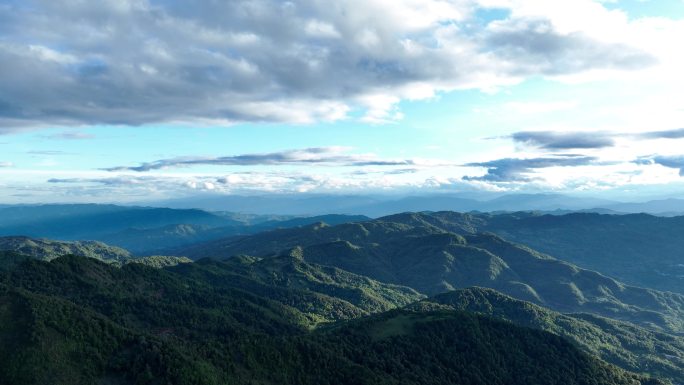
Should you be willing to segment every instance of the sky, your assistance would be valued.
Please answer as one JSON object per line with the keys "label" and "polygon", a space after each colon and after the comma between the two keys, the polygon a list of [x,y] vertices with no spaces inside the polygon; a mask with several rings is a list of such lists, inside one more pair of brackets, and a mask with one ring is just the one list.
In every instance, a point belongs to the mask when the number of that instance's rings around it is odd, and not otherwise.
{"label": "sky", "polygon": [[684,50],[684,0],[391,0],[213,1],[143,0],[0,0],[0,203],[105,202],[140,202],[212,194],[324,194],[557,193],[629,200],[663,197],[684,197]]}

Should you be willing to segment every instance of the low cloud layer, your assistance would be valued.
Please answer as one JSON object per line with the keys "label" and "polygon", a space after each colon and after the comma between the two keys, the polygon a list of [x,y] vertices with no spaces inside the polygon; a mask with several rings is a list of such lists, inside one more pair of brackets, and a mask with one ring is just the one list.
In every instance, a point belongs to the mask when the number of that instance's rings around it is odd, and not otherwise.
{"label": "low cloud layer", "polygon": [[181,157],[159,160],[134,166],[118,166],[105,169],[107,171],[130,171],[141,172],[178,167],[185,167],[206,165],[225,166],[287,165],[322,165],[351,167],[378,166],[425,166],[445,164],[433,161],[426,161],[411,159],[381,159],[373,155],[365,154],[350,154],[346,148],[336,147],[318,147],[259,154],[248,154],[219,157]]}
{"label": "low cloud layer", "polygon": [[509,137],[516,143],[548,151],[568,150],[579,149],[601,149],[615,146],[618,139],[634,140],[679,139],[684,139],[684,129],[671,129],[673,130],[650,131],[639,133],[628,133],[596,131],[521,131],[513,133]]}
{"label": "low cloud layer", "polygon": [[524,158],[507,158],[484,162],[469,163],[464,166],[477,167],[483,167],[487,168],[487,172],[482,176],[467,176],[462,179],[469,181],[504,182],[527,182],[533,180],[532,174],[536,170],[554,167],[573,167],[590,165],[598,161],[598,158],[586,156],[561,156],[557,157]]}
{"label": "low cloud layer", "polygon": [[639,135],[640,138],[647,139],[680,139],[684,138],[684,127],[679,129],[668,130],[647,132]]}
{"label": "low cloud layer", "polygon": [[610,147],[615,144],[615,140],[611,134],[598,132],[566,132],[544,131],[522,131],[511,134],[511,138],[516,142],[532,146],[551,151],[573,149],[596,149]]}
{"label": "low cloud layer", "polygon": [[274,192],[281,193],[292,193],[315,192],[319,193],[360,192],[376,192],[390,188],[395,190],[418,189],[427,189],[431,191],[442,186],[458,184],[463,187],[467,182],[444,180],[438,183],[432,178],[407,181],[401,179],[401,174],[371,175],[343,175],[279,172],[250,172],[236,172],[221,176],[163,176],[119,175],[112,177],[104,177],[50,178],[47,182],[52,185],[55,191],[66,191],[81,195],[119,194],[127,196],[163,195],[175,197],[202,192],[230,194],[248,194]]}
{"label": "low cloud layer", "polygon": [[0,168],[12,167],[13,165],[13,163],[9,162],[0,162]]}
{"label": "low cloud layer", "polygon": [[[489,89],[517,83],[531,76],[570,75],[598,69],[631,70],[649,67],[657,60],[641,50],[619,43],[605,43],[579,31],[563,32],[545,17],[511,14],[508,18],[489,23],[477,18],[482,7],[476,1],[404,0],[388,3],[382,0],[345,0],[332,4],[315,0],[282,1],[272,0],[219,2],[204,0],[188,3],[166,0],[124,0],[93,2],[58,0],[25,0],[0,3],[0,96],[0,114],[0,133],[28,127],[111,124],[132,125],[179,122],[203,125],[240,121],[309,122],[343,119],[357,109],[368,122],[385,122],[401,116],[396,107],[401,100],[430,98],[435,92],[459,89]],[[83,134],[64,133],[61,139],[83,139]]]}

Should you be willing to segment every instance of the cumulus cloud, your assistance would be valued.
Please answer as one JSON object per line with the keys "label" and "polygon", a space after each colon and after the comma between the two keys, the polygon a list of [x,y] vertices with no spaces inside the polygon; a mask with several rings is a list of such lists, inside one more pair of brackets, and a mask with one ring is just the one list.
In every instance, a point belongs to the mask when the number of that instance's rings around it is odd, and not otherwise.
{"label": "cumulus cloud", "polygon": [[568,132],[546,131],[522,131],[511,134],[511,138],[516,142],[552,151],[558,150],[577,149],[597,149],[614,146],[615,142],[612,134],[601,132]]}
{"label": "cumulus cloud", "polygon": [[0,162],[0,168],[2,168],[13,167],[13,163],[9,162]]}
{"label": "cumulus cloud", "polygon": [[533,18],[531,19],[509,19],[502,21],[494,21],[487,27],[490,33],[487,37],[487,45],[498,57],[506,60],[515,66],[514,71],[526,76],[533,74],[558,75],[577,73],[597,68],[607,68],[636,69],[655,64],[655,59],[650,55],[625,45],[598,42],[580,32],[575,32],[564,34],[557,31],[550,20]]}
{"label": "cumulus cloud", "polygon": [[553,167],[573,167],[591,165],[599,160],[595,157],[576,155],[565,155],[565,156],[530,158],[506,158],[483,162],[469,163],[464,166],[477,167],[483,167],[487,168],[487,172],[482,176],[466,176],[462,179],[468,181],[507,182],[527,182],[533,179],[530,174],[539,169],[543,169]]}
{"label": "cumulus cloud", "polygon": [[108,171],[129,171],[142,172],[177,167],[184,167],[204,165],[237,166],[276,165],[326,165],[349,166],[425,166],[446,165],[450,163],[431,160],[403,159],[381,159],[371,154],[354,154],[348,153],[349,149],[342,147],[318,147],[312,148],[299,149],[268,153],[256,154],[248,154],[218,157],[181,157],[158,160],[153,162],[143,163],[137,166],[119,166],[104,169]]}
{"label": "cumulus cloud", "polygon": [[137,125],[155,123],[227,124],[237,121],[311,122],[344,119],[357,109],[366,121],[378,123],[401,119],[398,102],[433,97],[437,92],[468,88],[490,89],[519,82],[530,76],[574,74],[594,69],[633,70],[651,65],[655,59],[641,50],[619,43],[601,41],[579,31],[565,31],[544,17],[512,14],[507,19],[488,23],[477,20],[477,1],[407,0],[345,0],[332,3],[315,0],[280,1],[272,0],[218,2],[203,0],[187,3],[176,1],[128,0],[93,2],[59,0],[30,0],[0,4],[0,95],[12,95],[11,99],[0,96],[0,133],[25,127],[109,124]]}

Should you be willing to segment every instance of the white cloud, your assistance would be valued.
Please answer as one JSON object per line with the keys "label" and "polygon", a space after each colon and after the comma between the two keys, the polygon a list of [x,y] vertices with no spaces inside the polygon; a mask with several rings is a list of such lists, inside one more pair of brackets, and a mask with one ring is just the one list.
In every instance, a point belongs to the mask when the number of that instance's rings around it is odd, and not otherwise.
{"label": "white cloud", "polygon": [[[439,93],[462,89],[479,89],[490,92],[538,75],[566,79],[599,70],[615,73],[643,71],[655,62],[666,62],[682,57],[671,48],[680,25],[666,20],[629,20],[623,12],[606,10],[599,2],[584,0],[569,2],[528,1],[364,0],[346,0],[334,3],[311,0],[284,2],[273,0],[222,2],[200,1],[187,4],[182,2],[112,1],[96,4],[88,2],[27,0],[25,5],[10,4],[0,9],[2,41],[0,45],[0,95],[12,95],[11,99],[0,98],[0,132],[27,126],[59,126],[105,124],[189,123],[226,125],[241,121],[268,121],[306,123],[344,119],[358,109],[366,122],[385,123],[402,119],[399,101],[428,99]],[[475,19],[477,7],[484,5],[510,8],[510,18],[487,24]]]}
{"label": "white cloud", "polygon": [[254,166],[265,165],[274,166],[293,165],[306,166],[369,167],[393,167],[397,166],[434,167],[441,167],[453,165],[452,162],[436,159],[421,159],[381,158],[374,154],[364,154],[350,153],[350,148],[337,146],[296,149],[267,153],[244,154],[215,157],[206,157],[188,156],[164,159],[143,163],[137,166],[118,166],[106,168],[103,170],[114,172],[127,171],[146,172],[171,168],[187,167],[207,165],[220,166]]}

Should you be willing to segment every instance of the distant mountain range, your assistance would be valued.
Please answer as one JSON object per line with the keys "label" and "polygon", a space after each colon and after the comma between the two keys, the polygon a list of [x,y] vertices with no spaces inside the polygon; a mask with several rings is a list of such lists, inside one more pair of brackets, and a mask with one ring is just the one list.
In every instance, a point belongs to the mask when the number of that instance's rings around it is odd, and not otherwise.
{"label": "distant mountain range", "polygon": [[[421,214],[428,223],[441,229],[463,235],[490,232],[588,269],[596,270],[632,285],[647,287],[684,294],[684,259],[681,252],[684,248],[684,217],[663,217],[639,214],[599,215],[593,212],[614,213],[611,209],[596,210],[558,210],[550,212],[480,213],[427,212]],[[162,255],[181,255],[187,252],[196,257],[191,246],[228,238],[253,234],[272,229],[299,227],[319,222],[331,225],[368,221],[369,217],[358,215],[326,215],[301,217],[210,212],[194,209],[178,209],[100,205],[46,205],[42,206],[17,206],[0,209],[0,236],[21,236],[76,241],[93,240],[120,247],[137,256]],[[663,208],[660,201],[655,208]]]}
{"label": "distant mountain range", "polygon": [[36,206],[16,206],[0,209],[0,236],[24,236],[65,240],[95,240],[122,247],[137,255],[163,254],[167,249],[227,236],[250,234],[269,229],[298,226],[322,221],[333,224],[367,220],[366,216],[326,215],[310,217],[275,216],[257,216],[218,212],[212,213],[195,209],[178,209],[143,207],[133,207],[110,205],[40,205]]}
{"label": "distant mountain range", "polygon": [[528,211],[585,210],[595,212],[630,213],[646,213],[671,216],[684,214],[684,199],[674,199],[658,200],[636,203],[626,203],[604,199],[571,196],[559,194],[495,194],[483,192],[479,194],[441,194],[406,196],[358,195],[285,195],[251,196],[208,196],[157,202],[156,206],[178,208],[194,208],[212,211],[226,211],[258,214],[303,215],[307,216],[333,213],[362,215],[377,217],[408,211],[454,211],[465,212]]}
{"label": "distant mountain range", "polygon": [[72,240],[81,239],[95,239],[100,236],[125,229],[130,228],[148,229],[173,224],[181,224],[204,225],[214,227],[241,224],[237,221],[200,210],[191,209],[187,210],[177,210],[165,208],[137,207],[130,207],[110,205],[42,205],[38,206],[17,206],[0,209],[0,235],[21,235]]}

